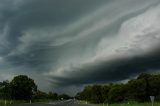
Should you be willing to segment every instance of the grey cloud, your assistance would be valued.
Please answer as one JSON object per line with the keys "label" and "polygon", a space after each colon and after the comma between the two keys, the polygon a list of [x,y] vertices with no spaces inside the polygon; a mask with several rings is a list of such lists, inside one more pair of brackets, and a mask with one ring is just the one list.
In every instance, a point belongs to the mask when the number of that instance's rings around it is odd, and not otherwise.
{"label": "grey cloud", "polygon": [[[152,70],[158,70],[159,58],[158,51],[153,51],[150,55],[143,54],[143,50],[135,48],[141,46],[141,42],[145,40],[146,36],[160,34],[157,31],[147,30],[148,35],[141,36],[135,35],[140,41],[134,42],[137,45],[130,45],[130,43],[121,44],[127,40],[132,43],[132,39],[128,38],[127,35],[122,35],[128,33],[120,33],[123,23],[142,14],[159,4],[159,0],[124,0],[120,1],[116,0],[103,0],[99,1],[95,0],[36,0],[16,0],[12,1],[8,0],[1,0],[0,3],[0,47],[0,58],[2,58],[1,62],[3,66],[0,70],[6,70],[10,70],[5,72],[1,71],[0,72],[7,76],[11,71],[13,75],[20,74],[27,74],[35,78],[41,88],[45,88],[44,82],[47,82],[48,90],[52,89],[52,84],[61,87],[68,87],[68,88],[76,86],[80,87],[82,85],[92,83],[104,83],[106,82],[123,80],[131,77],[141,72]],[[135,54],[136,49],[141,55],[136,56],[123,56],[126,55]],[[153,46],[154,49],[158,49],[158,43]],[[150,50],[152,46],[148,44]],[[152,36],[147,39],[152,38],[156,39]],[[44,77],[44,80],[39,78]],[[38,76],[34,73],[40,74]],[[123,28],[127,29],[127,26]],[[115,55],[109,55],[115,53]],[[124,31],[129,33],[128,31]]]}
{"label": "grey cloud", "polygon": [[[160,67],[159,68],[160,61],[159,50],[157,51],[152,53],[148,55],[146,55],[142,57],[137,56],[133,58],[124,58],[113,60],[109,62],[107,61],[103,61],[92,64],[85,65],[84,67],[80,68],[70,68],[71,71],[68,73],[67,72],[65,77],[62,77],[52,76],[51,79],[54,79],[50,81],[60,86],[77,85],[89,84],[96,83],[106,83],[120,81],[126,79],[131,79],[136,76],[137,76],[137,74],[145,72],[149,72],[153,73],[157,71]],[[73,77],[70,77],[71,76]]]}

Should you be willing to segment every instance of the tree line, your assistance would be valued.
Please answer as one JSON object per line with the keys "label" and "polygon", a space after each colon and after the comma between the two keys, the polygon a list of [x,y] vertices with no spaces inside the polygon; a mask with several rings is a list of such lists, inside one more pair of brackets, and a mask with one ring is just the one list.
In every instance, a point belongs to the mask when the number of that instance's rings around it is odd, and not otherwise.
{"label": "tree line", "polygon": [[150,100],[150,96],[155,96],[155,98],[157,101],[160,100],[160,74],[156,75],[144,73],[142,73],[135,79],[130,80],[125,84],[113,84],[113,83],[105,85],[90,85],[85,87],[82,92],[77,93],[75,97],[80,100],[83,100],[88,101],[92,103],[115,103],[119,102],[132,101],[145,102]]}
{"label": "tree line", "polygon": [[48,92],[48,93],[40,91],[41,90],[38,90],[37,86],[34,81],[34,80],[25,75],[17,75],[19,76],[15,76],[11,81],[8,81],[8,80],[0,82],[0,99],[7,100],[30,100],[34,101],[49,100],[58,100],[63,98],[64,99],[68,99],[71,97],[66,94],[60,94],[60,95],[54,92]]}

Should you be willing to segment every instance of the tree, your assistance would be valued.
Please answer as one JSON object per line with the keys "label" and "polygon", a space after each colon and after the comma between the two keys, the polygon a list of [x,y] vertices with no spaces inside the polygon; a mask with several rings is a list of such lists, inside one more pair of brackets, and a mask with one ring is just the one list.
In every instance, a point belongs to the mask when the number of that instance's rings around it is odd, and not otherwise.
{"label": "tree", "polygon": [[12,99],[21,100],[28,100],[32,98],[33,92],[35,92],[37,89],[37,87],[34,81],[35,80],[33,80],[27,76],[25,75],[20,75],[15,77],[14,77],[10,84],[11,84],[11,90],[12,88],[11,93],[11,95]]}
{"label": "tree", "polygon": [[160,75],[151,75],[153,76],[148,78],[148,82],[149,88],[148,87],[149,91],[148,89],[149,93],[148,92],[149,95],[150,96],[155,96],[156,98],[157,100],[157,98],[160,99]]}
{"label": "tree", "polygon": [[34,91],[32,98],[32,99],[36,101],[48,99],[48,97],[47,93],[43,92],[39,90],[35,92]]}
{"label": "tree", "polygon": [[58,94],[57,93],[49,92],[48,95],[48,99],[55,100],[59,99],[58,98]]}
{"label": "tree", "polygon": [[124,99],[124,94],[125,92],[123,88],[125,86],[122,84],[118,84],[113,86],[112,87],[108,93],[108,100],[110,103],[117,102],[122,102]]}
{"label": "tree", "polygon": [[92,86],[86,86],[82,92],[77,93],[76,98],[83,100],[91,101],[92,91],[91,93],[92,89]]}
{"label": "tree", "polygon": [[128,82],[127,87],[128,85],[128,90],[126,90],[127,94],[126,97],[131,99],[135,99],[134,100],[142,102],[147,100],[147,97],[148,99],[146,88],[147,90],[147,84],[145,80],[146,79],[135,79],[137,80],[132,80]]}
{"label": "tree", "polygon": [[11,89],[10,84],[8,80],[5,80],[7,81],[0,82],[0,98],[3,99],[10,99],[11,98],[10,93],[11,93]]}
{"label": "tree", "polygon": [[91,102],[94,103],[101,103],[105,100],[104,99],[102,95],[102,87],[99,85],[94,85],[92,86],[91,95]]}
{"label": "tree", "polygon": [[103,85],[105,86],[102,86],[102,91],[101,91],[103,99],[103,103],[108,103],[109,102],[108,97],[108,92],[109,92],[111,87],[107,85]]}
{"label": "tree", "polygon": [[149,101],[149,96],[155,96],[156,101],[157,100],[160,100],[160,74],[156,75],[149,74],[145,73],[141,73],[136,79],[131,79],[133,80],[128,81],[128,83],[124,84],[114,84],[112,83],[108,85],[98,85],[86,86],[82,92],[77,93],[76,98],[80,99],[81,100],[86,100],[95,103],[100,103],[104,102],[109,103],[119,102],[128,101],[137,101],[142,102]]}

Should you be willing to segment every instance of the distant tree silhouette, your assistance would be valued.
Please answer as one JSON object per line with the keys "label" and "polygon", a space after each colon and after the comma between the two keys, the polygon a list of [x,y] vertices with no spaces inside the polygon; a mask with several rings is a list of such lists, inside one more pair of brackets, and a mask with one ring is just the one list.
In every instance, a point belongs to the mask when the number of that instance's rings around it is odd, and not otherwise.
{"label": "distant tree silhouette", "polygon": [[25,75],[20,75],[15,77],[14,77],[12,81],[10,82],[11,86],[11,95],[12,99],[21,100],[28,100],[32,98],[33,92],[35,92],[37,89],[37,87],[34,81],[35,80],[33,80],[27,76]]}
{"label": "distant tree silhouette", "polygon": [[154,75],[145,73],[141,73],[136,79],[132,79],[125,84],[114,84],[102,85],[98,85],[86,86],[82,92],[78,92],[76,96],[75,96],[77,99],[91,101],[89,102],[96,103],[110,103],[128,101],[137,101],[142,102],[149,101],[149,96],[155,96],[157,100],[160,100],[160,74]]}

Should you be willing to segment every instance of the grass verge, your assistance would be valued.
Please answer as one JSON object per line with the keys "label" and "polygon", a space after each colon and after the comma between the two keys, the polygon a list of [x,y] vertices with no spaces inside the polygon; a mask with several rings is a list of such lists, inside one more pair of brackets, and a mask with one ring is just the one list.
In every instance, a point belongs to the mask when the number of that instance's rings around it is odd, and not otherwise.
{"label": "grass verge", "polygon": [[7,105],[12,104],[16,104],[27,103],[28,102],[29,104],[29,101],[24,101],[20,100],[22,101],[14,100],[0,100],[0,106],[2,106],[6,104]]}
{"label": "grass verge", "polygon": [[[91,106],[152,106],[152,104],[150,103],[139,103],[133,102],[135,103],[128,103],[130,104],[126,103],[122,103],[108,104],[109,105],[105,104],[88,104]],[[160,103],[154,103],[154,106],[160,106]]]}

